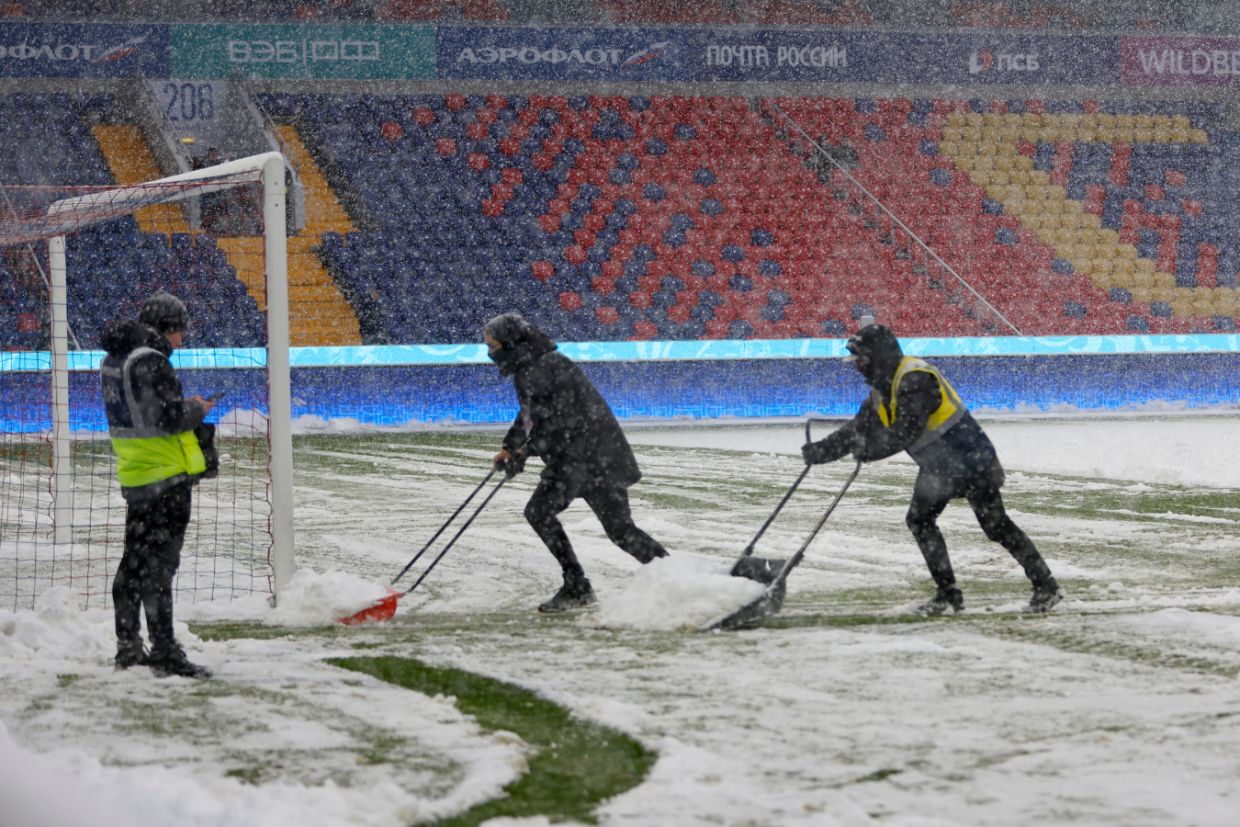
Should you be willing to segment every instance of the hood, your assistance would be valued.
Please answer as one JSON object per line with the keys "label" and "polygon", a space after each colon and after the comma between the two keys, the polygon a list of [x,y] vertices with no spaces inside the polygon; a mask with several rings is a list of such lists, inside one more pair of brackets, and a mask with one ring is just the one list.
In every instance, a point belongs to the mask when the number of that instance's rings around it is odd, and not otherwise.
{"label": "hood", "polygon": [[867,384],[877,389],[884,390],[888,388],[903,357],[903,352],[894,333],[884,325],[872,324],[862,328],[850,338],[847,344],[851,360],[856,362]]}
{"label": "hood", "polygon": [[106,326],[101,339],[102,346],[109,355],[118,356],[127,354],[141,346],[151,347],[167,356],[171,354],[172,349],[167,339],[152,328],[134,320],[111,322]]}
{"label": "hood", "polygon": [[509,313],[494,317],[484,326],[484,332],[500,343],[501,347],[489,355],[505,376],[513,374],[540,357],[557,349],[557,344],[545,333],[517,314]]}

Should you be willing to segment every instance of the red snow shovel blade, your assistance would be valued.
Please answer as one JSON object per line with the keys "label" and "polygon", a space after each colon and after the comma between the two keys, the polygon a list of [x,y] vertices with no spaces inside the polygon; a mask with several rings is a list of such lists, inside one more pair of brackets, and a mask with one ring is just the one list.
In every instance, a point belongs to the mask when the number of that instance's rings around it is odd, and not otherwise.
{"label": "red snow shovel blade", "polygon": [[344,625],[358,625],[371,622],[384,622],[393,618],[396,611],[398,599],[404,594],[393,590],[390,594],[370,606],[351,615],[338,618],[338,622]]}

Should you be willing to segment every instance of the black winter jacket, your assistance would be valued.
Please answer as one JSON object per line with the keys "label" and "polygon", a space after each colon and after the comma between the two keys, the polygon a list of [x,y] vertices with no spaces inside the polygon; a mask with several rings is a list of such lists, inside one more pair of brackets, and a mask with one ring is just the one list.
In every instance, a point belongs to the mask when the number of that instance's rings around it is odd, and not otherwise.
{"label": "black winter jacket", "polygon": [[528,439],[527,452],[542,458],[545,464],[542,478],[563,481],[575,492],[600,484],[627,488],[636,483],[641,475],[635,456],[611,409],[578,365],[558,351],[554,342],[542,335],[517,344],[509,363],[521,409],[504,439],[504,447],[514,454]]}
{"label": "black winter jacket", "polygon": [[[930,417],[940,404],[939,382],[931,373],[910,372],[901,380],[896,406],[896,418],[890,427],[884,427],[871,400],[867,398],[854,418],[819,443],[821,461],[833,461],[851,453],[866,462],[886,458],[909,448],[924,434]],[[935,440],[919,450],[915,459],[923,472],[956,481],[968,481],[998,487],[1004,483],[1004,472],[991,442],[974,418],[966,411],[962,418]],[[890,381],[895,372],[893,367],[877,385],[886,403],[890,403]]]}
{"label": "black winter jacket", "polygon": [[[181,383],[169,360],[173,348],[166,338],[153,329],[135,320],[108,324],[101,341],[107,354],[101,365],[101,381],[109,432],[116,437],[139,437],[177,434],[193,430],[203,422],[206,413],[202,405],[184,400]],[[136,499],[157,494],[186,478],[182,475],[137,489],[130,488],[123,491],[127,499]],[[123,368],[130,354],[143,346],[150,351],[137,356],[129,367],[130,397],[126,393]]]}

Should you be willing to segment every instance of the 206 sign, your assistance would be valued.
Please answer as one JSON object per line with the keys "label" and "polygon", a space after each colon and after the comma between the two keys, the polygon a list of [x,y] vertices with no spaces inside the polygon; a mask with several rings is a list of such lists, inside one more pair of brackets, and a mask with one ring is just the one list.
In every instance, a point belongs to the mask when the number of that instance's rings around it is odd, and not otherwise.
{"label": "206 sign", "polygon": [[180,123],[213,120],[215,107],[213,83],[170,82],[159,87],[159,96],[164,104],[164,116],[170,123]]}

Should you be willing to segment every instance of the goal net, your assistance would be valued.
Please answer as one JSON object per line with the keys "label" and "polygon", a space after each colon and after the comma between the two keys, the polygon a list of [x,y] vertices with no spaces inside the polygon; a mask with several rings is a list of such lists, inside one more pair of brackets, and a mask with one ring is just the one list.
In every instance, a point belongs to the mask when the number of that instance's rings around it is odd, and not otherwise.
{"label": "goal net", "polygon": [[195,486],[193,510],[175,586],[179,601],[226,599],[252,594],[276,594],[292,571],[291,461],[284,163],[279,153],[268,153],[172,177],[116,188],[0,186],[0,609],[30,609],[52,587],[68,587],[83,608],[111,606],[111,581],[123,551],[126,506],[119,489],[100,388],[101,336],[109,321],[135,319],[146,297],[161,289],[179,297],[189,309],[190,329],[172,359],[186,396],[222,394],[207,420],[215,424],[221,472]]}

